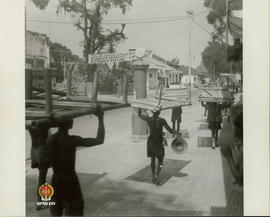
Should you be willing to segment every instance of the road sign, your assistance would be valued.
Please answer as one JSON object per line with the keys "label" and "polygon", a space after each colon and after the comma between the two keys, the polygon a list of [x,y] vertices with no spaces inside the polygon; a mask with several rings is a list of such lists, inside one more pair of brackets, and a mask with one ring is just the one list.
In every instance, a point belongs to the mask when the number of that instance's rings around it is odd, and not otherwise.
{"label": "road sign", "polygon": [[135,56],[135,51],[128,51],[130,52],[120,53],[116,53],[98,54],[89,54],[89,64],[103,63],[114,62],[131,61],[137,59],[136,54]]}

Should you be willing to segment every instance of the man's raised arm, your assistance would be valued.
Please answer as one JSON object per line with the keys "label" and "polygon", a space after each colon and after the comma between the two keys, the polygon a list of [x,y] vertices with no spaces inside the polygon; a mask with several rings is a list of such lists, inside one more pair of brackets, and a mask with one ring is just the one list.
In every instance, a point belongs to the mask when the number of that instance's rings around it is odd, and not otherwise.
{"label": "man's raised arm", "polygon": [[105,132],[104,123],[104,112],[101,106],[99,105],[97,105],[96,110],[94,113],[94,115],[98,117],[98,127],[97,134],[96,138],[81,138],[79,142],[78,140],[77,146],[89,147],[99,145],[104,143]]}
{"label": "man's raised arm", "polygon": [[142,119],[146,121],[150,120],[148,119],[150,118],[146,115],[144,115],[142,114],[142,110],[140,107],[138,110],[138,116]]}

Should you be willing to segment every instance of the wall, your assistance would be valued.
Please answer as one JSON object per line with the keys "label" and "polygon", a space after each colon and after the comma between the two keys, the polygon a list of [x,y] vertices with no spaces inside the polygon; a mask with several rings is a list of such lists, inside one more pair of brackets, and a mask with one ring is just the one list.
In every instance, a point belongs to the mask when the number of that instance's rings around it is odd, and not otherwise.
{"label": "wall", "polygon": [[26,67],[30,68],[33,67],[49,67],[50,62],[49,61],[49,51],[48,38],[45,34],[41,34],[28,31],[27,30],[25,46],[26,58]]}

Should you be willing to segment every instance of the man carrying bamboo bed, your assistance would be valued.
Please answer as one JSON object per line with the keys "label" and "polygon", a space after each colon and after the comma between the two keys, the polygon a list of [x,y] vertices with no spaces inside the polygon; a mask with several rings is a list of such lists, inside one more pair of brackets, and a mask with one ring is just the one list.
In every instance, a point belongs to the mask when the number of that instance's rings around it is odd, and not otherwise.
{"label": "man carrying bamboo bed", "polygon": [[[153,178],[152,179],[153,183],[157,184],[158,186],[159,182],[159,175],[163,166],[163,161],[165,153],[164,147],[163,144],[163,127],[172,134],[177,132],[171,128],[170,128],[165,119],[159,117],[160,113],[160,110],[152,111],[154,116],[150,117],[146,115],[141,114],[141,108],[139,108],[138,111],[138,115],[141,119],[145,120],[148,124],[150,132],[150,134],[147,140],[147,157],[151,157],[151,169]],[[157,170],[156,172],[156,157],[158,161]]]}
{"label": "man carrying bamboo bed", "polygon": [[78,178],[76,174],[75,167],[75,163],[76,147],[80,146],[85,147],[91,147],[97,145],[103,144],[104,140],[105,132],[103,118],[104,113],[100,105],[98,105],[94,113],[98,118],[98,129],[96,138],[83,138],[79,136],[72,136],[68,134],[69,129],[72,128],[73,120],[64,121],[60,123],[58,132],[53,135],[49,137],[48,144],[51,148],[51,165],[53,169],[52,185],[54,189],[53,201],[56,203],[55,206],[50,206],[51,216],[62,216],[64,211],[66,216],[82,216],[84,208],[84,203],[82,194]]}
{"label": "man carrying bamboo bed", "polygon": [[217,147],[218,133],[221,128],[222,118],[222,116],[221,111],[223,107],[222,105],[216,102],[206,102],[206,104],[202,102],[201,104],[203,107],[207,107],[208,111],[207,119],[208,123],[208,127],[211,131],[212,143],[212,149],[215,149],[216,145]]}

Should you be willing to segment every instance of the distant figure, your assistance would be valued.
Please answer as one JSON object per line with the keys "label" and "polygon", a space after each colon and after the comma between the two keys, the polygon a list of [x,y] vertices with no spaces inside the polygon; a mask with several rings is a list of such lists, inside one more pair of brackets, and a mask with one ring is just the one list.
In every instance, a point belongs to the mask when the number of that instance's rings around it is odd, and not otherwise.
{"label": "distant figure", "polygon": [[[170,128],[165,119],[159,117],[160,113],[160,110],[156,111],[152,111],[153,115],[152,117],[148,117],[147,115],[142,115],[141,113],[141,109],[139,109],[138,112],[138,116],[142,119],[146,121],[147,121],[150,130],[150,134],[147,140],[147,157],[151,157],[151,163],[152,179],[153,183],[157,184],[158,186],[159,182],[159,175],[163,166],[163,161],[165,153],[164,147],[163,144],[163,127],[172,134],[177,132],[176,131]],[[156,169],[156,157],[158,159],[157,172]]]}
{"label": "distant figure", "polygon": [[208,107],[206,103],[204,107],[205,108],[204,115],[205,118],[206,116],[208,111]]}
{"label": "distant figure", "polygon": [[177,122],[177,132],[180,132],[180,125],[182,118],[182,108],[183,107],[180,106],[172,108],[171,120],[172,124],[173,130],[175,130],[175,125]]}
{"label": "distant figure", "polygon": [[[49,130],[49,126],[40,126],[38,127],[33,128],[31,127],[27,128],[30,134],[32,143],[31,150],[31,168],[38,168],[39,173],[37,191],[37,202],[41,202],[41,198],[39,194],[39,187],[45,183],[46,183],[46,177],[48,169],[50,166],[50,161],[48,157],[49,150],[47,145],[46,144],[48,136]],[[35,210],[39,210],[44,209],[49,207],[47,206],[41,205],[37,205]]]}
{"label": "distant figure", "polygon": [[104,140],[105,132],[103,118],[103,111],[101,106],[97,106],[96,110],[94,114],[98,117],[98,127],[97,134],[96,138],[83,138],[79,136],[72,136],[68,134],[69,129],[72,128],[73,120],[63,121],[59,126],[58,132],[53,135],[49,137],[48,145],[52,146],[51,147],[51,162],[53,170],[52,183],[54,190],[53,201],[56,202],[55,206],[50,206],[51,216],[62,216],[64,211],[66,216],[82,216],[84,208],[84,203],[82,194],[78,178],[76,174],[75,167],[76,147],[80,146],[85,147],[90,147],[98,145],[103,144]]}
{"label": "distant figure", "polygon": [[208,127],[211,131],[212,143],[212,147],[214,150],[217,145],[218,136],[218,132],[221,128],[222,118],[221,109],[222,111],[222,106],[216,102],[206,102],[206,106],[202,101],[202,105],[203,107],[207,107],[208,111],[207,118],[208,123]]}

